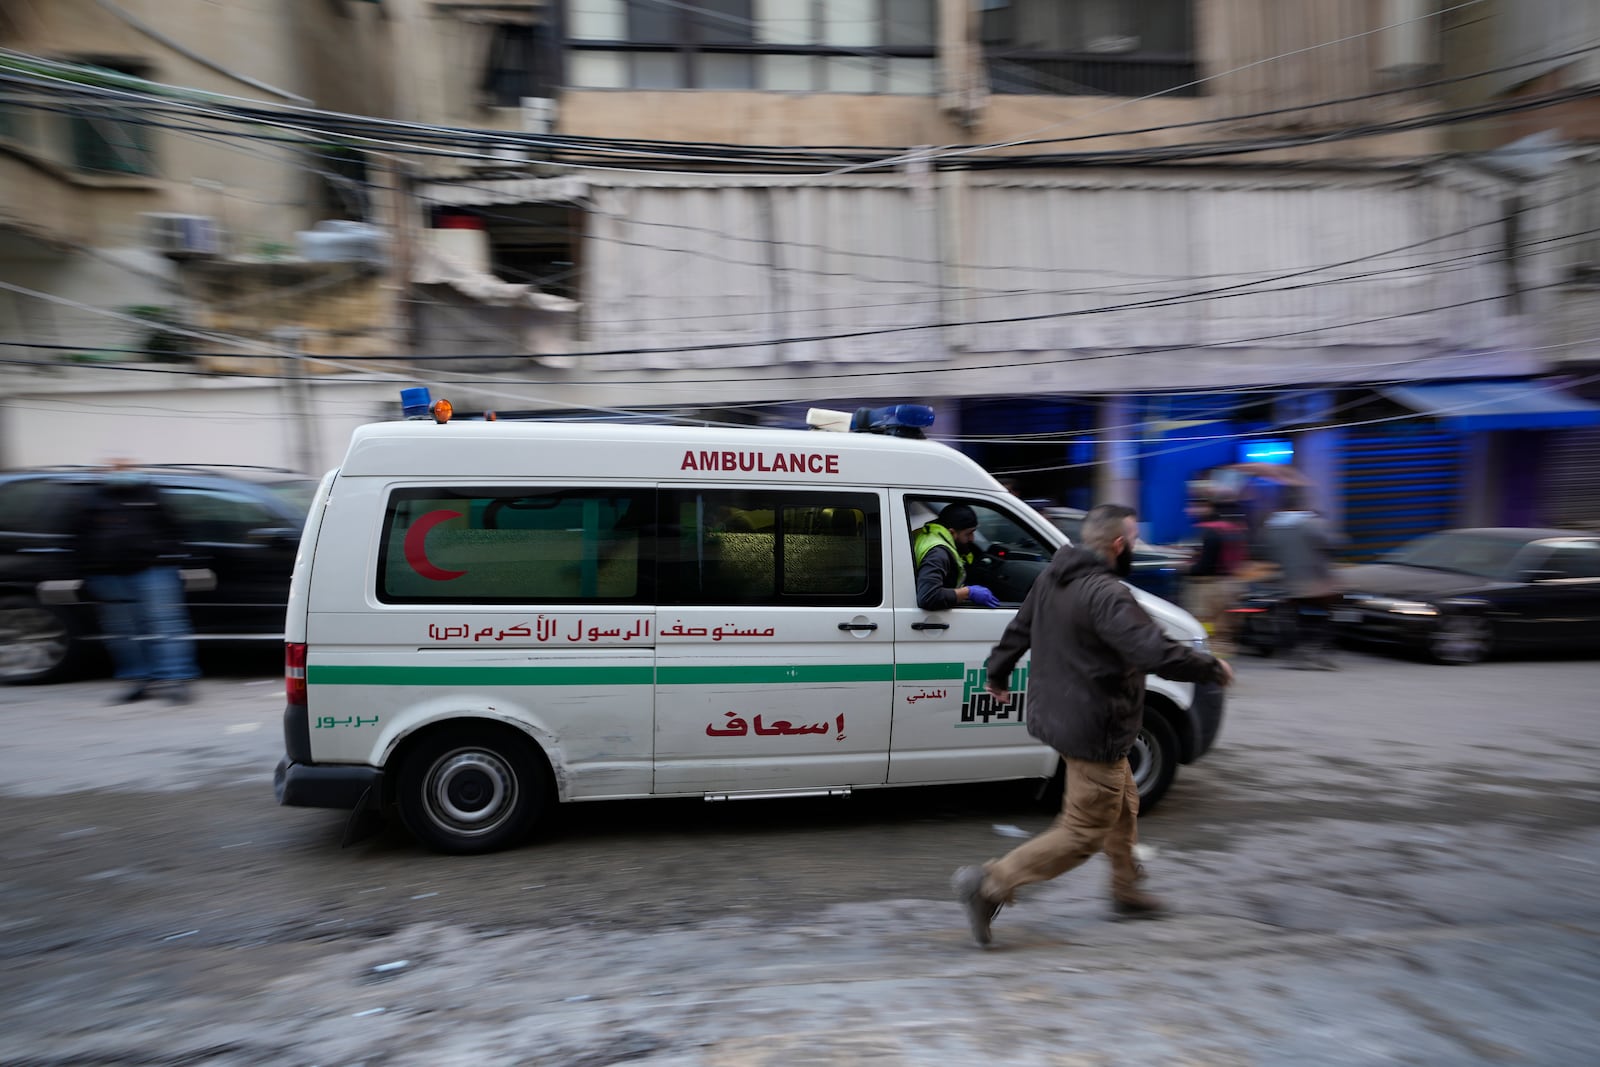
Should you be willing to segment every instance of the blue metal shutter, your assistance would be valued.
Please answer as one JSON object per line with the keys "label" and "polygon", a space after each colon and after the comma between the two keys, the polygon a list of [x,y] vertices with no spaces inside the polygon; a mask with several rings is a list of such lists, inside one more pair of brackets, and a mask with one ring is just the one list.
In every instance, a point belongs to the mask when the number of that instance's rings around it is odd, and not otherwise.
{"label": "blue metal shutter", "polygon": [[1431,423],[1417,422],[1353,429],[1347,432],[1343,468],[1344,527],[1349,543],[1346,555],[1352,559],[1369,559],[1424,534],[1453,526],[1459,513],[1465,441],[1463,434],[1438,430]]}

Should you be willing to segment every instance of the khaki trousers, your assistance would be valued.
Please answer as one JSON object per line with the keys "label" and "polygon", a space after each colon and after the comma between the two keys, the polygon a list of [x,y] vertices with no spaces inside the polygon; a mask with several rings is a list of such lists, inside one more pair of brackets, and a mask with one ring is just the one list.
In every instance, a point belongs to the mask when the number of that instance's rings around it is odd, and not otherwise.
{"label": "khaki trousers", "polygon": [[1138,791],[1127,758],[1114,763],[1100,763],[1067,758],[1065,795],[1062,811],[1049,829],[1027,841],[1002,858],[986,864],[982,895],[990,901],[1011,903],[1016,888],[1054,878],[1079,865],[1103,849],[1111,862],[1112,896],[1120,898],[1134,892],[1138,869],[1132,852],[1137,840]]}
{"label": "khaki trousers", "polygon": [[1205,626],[1214,650],[1220,652],[1231,652],[1233,639],[1231,618],[1229,612],[1238,598],[1242,584],[1231,578],[1218,576],[1200,576],[1185,578],[1187,609]]}

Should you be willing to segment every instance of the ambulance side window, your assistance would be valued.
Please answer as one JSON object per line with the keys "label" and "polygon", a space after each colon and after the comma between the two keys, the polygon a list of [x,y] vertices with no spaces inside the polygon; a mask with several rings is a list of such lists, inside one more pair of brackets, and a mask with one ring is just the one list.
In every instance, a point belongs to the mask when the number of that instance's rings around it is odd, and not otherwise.
{"label": "ambulance side window", "polygon": [[507,489],[410,488],[393,491],[385,517],[378,578],[378,598],[385,603],[462,603],[485,604],[564,603],[649,603],[653,596],[655,508],[652,488],[586,489],[551,487]]}
{"label": "ambulance side window", "polygon": [[660,571],[662,604],[815,605],[878,605],[882,598],[880,514],[877,497],[871,494],[781,492],[742,490],[682,490],[663,493]]}
{"label": "ambulance side window", "polygon": [[957,502],[971,506],[978,521],[973,549],[965,564],[964,582],[985,586],[1004,604],[1020,604],[1035,579],[1048,565],[1054,553],[1053,547],[1042,539],[1034,529],[1017,515],[988,502],[975,499],[957,501],[949,498],[908,498],[906,502],[908,522],[914,550],[917,530],[940,513],[947,504]]}

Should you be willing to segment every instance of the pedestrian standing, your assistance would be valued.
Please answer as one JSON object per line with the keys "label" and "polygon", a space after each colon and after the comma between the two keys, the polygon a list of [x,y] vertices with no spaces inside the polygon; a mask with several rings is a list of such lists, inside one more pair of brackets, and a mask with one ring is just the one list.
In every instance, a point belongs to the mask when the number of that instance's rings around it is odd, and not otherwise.
{"label": "pedestrian standing", "polygon": [[1232,652],[1232,635],[1227,624],[1228,612],[1238,594],[1237,574],[1244,559],[1244,526],[1224,516],[1215,499],[1201,498],[1188,509],[1201,535],[1200,548],[1188,567],[1185,584],[1189,610],[1206,629],[1212,640],[1212,646],[1220,655]]}
{"label": "pedestrian standing", "polygon": [[198,676],[191,630],[178,563],[185,557],[181,536],[156,487],[126,460],[112,460],[105,478],[93,490],[79,517],[75,550],[114,662],[115,678],[128,684],[116,701],[129,704],[159,692],[169,703],[182,704],[190,701],[189,682]]}
{"label": "pedestrian standing", "polygon": [[1133,854],[1139,798],[1127,755],[1142,725],[1146,673],[1178,680],[1227,684],[1233,673],[1225,662],[1166,636],[1120,579],[1130,573],[1137,533],[1134,510],[1117,504],[1092,508],[1081,527],[1081,547],[1061,548],[1034,584],[987,660],[987,689],[997,699],[1005,699],[1012,668],[1032,649],[1027,691],[1028,733],[1056,750],[1064,759],[1066,784],[1062,810],[1050,828],[998,860],[957,870],[952,882],[979,945],[991,942],[991,921],[1019,887],[1060,876],[1103,849],[1111,863],[1111,900],[1120,914],[1151,915],[1161,912],[1160,902],[1137,887],[1141,875]]}
{"label": "pedestrian standing", "polygon": [[1302,669],[1337,669],[1332,653],[1333,640],[1331,610],[1338,593],[1333,577],[1332,558],[1339,539],[1328,522],[1308,506],[1302,487],[1293,487],[1285,495],[1284,506],[1269,517],[1262,530],[1268,555],[1277,564],[1291,611],[1292,627],[1292,650],[1284,665]]}

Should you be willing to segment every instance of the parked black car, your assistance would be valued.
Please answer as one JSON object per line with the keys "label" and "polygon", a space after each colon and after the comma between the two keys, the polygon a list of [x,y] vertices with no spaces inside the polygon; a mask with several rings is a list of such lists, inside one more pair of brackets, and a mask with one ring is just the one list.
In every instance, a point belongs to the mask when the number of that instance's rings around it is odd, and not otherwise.
{"label": "parked black car", "polygon": [[[1600,654],[1600,534],[1551,529],[1484,528],[1447,530],[1415,540],[1373,564],[1345,568],[1337,575],[1343,598],[1332,606],[1334,630],[1344,641],[1401,646],[1424,651],[1443,664],[1474,663],[1498,652],[1530,650]],[[1250,589],[1232,612],[1241,646],[1267,655],[1280,648],[1287,617],[1280,593],[1268,585]]]}
{"label": "parked black car", "polygon": [[[316,483],[301,475],[273,469],[184,465],[139,468],[158,488],[180,526],[190,560],[185,566],[212,572],[211,588],[190,590],[187,597],[195,635],[200,640],[281,640],[291,572],[301,533]],[[102,475],[97,469],[65,467],[0,473],[0,683],[34,683],[60,679],[81,665],[89,644],[99,637],[93,605],[40,597],[40,583],[60,584],[82,578],[75,559],[72,530],[88,493]]]}
{"label": "parked black car", "polygon": [[[1181,581],[1190,560],[1190,553],[1178,548],[1152,545],[1141,540],[1135,546],[1132,571],[1128,578],[1128,583],[1181,607]],[[1079,544],[1082,524],[1087,512],[1080,509],[1060,506],[1046,506],[1038,509],[1050,522],[1067,535],[1073,544]]]}

